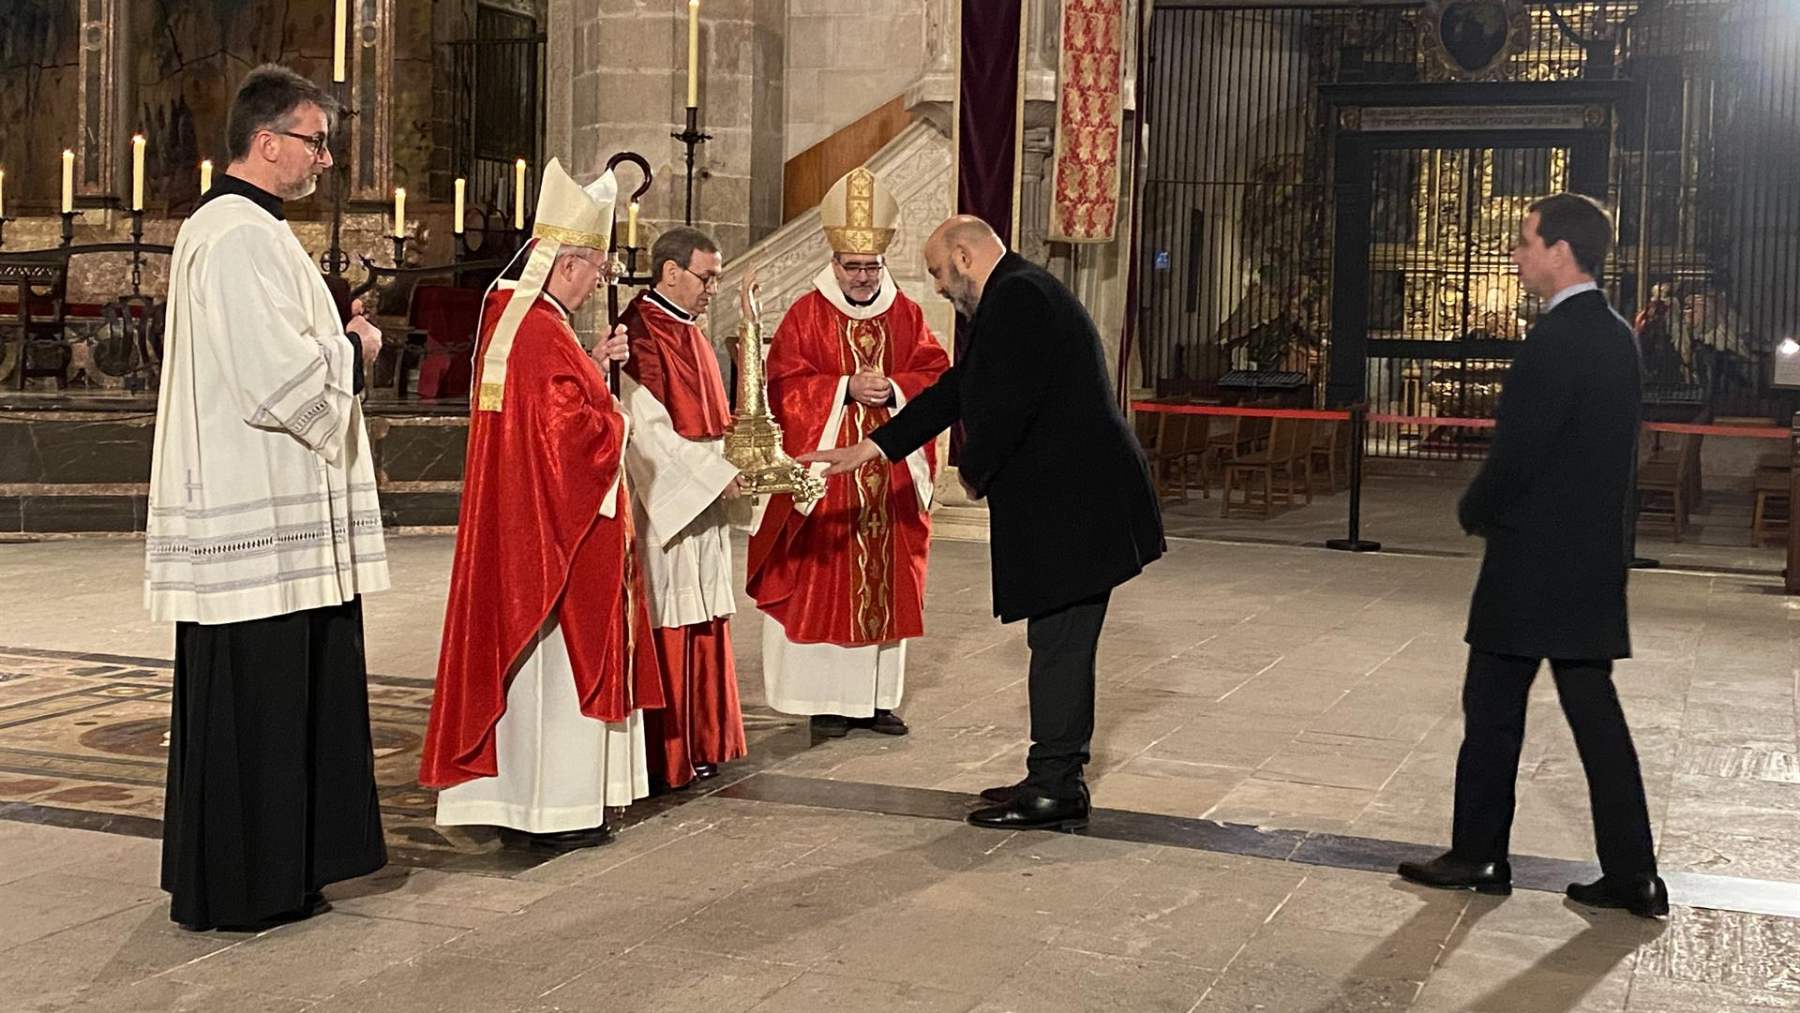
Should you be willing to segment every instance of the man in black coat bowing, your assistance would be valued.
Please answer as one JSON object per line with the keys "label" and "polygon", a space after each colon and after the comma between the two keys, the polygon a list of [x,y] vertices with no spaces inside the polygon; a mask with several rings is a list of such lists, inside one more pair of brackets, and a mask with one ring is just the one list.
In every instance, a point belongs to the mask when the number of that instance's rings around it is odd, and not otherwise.
{"label": "man in black coat bowing", "polygon": [[1079,827],[1087,821],[1090,799],[1082,775],[1094,726],[1095,656],[1111,589],[1132,578],[1165,550],[1160,511],[1142,450],[1115,403],[1097,331],[1089,315],[1068,289],[1051,275],[1007,250],[990,227],[978,218],[957,216],[940,225],[923,250],[936,287],[971,323],[968,354],[867,439],[853,446],[800,458],[831,463],[826,475],[843,474],[879,457],[898,462],[960,419],[966,429],[959,470],[966,489],[989,504],[994,613],[1004,622],[1027,619],[1031,739],[1024,782],[982,792],[993,805],[970,814],[971,824],[996,828]]}
{"label": "man in black coat bowing", "polygon": [[1470,652],[1463,693],[1465,736],[1457,762],[1452,848],[1437,860],[1400,865],[1402,877],[1432,886],[1510,893],[1509,839],[1529,690],[1541,661],[1547,658],[1586,773],[1602,879],[1568,886],[1568,895],[1577,902],[1653,917],[1668,913],[1667,890],[1658,876],[1638,759],[1612,680],[1613,660],[1630,656],[1626,590],[1641,384],[1639,356],[1630,326],[1611,309],[1595,282],[1612,239],[1611,221],[1588,197],[1559,193],[1531,204],[1513,254],[1523,288],[1546,301],[1543,314],[1518,352],[1503,388],[1494,440],[1485,464],[1459,503],[1461,526],[1487,540],[1465,636]]}

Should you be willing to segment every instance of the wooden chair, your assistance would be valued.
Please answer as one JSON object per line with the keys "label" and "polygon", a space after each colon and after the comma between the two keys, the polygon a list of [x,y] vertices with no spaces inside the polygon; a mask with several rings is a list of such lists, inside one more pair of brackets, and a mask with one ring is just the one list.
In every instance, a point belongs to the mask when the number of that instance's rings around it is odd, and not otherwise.
{"label": "wooden chair", "polygon": [[1788,467],[1759,466],[1755,472],[1754,493],[1750,545],[1760,548],[1772,539],[1785,542],[1792,509],[1790,489],[1791,471]]}
{"label": "wooden chair", "polygon": [[[1310,472],[1312,433],[1312,420],[1272,419],[1267,444],[1262,449],[1239,455],[1225,463],[1221,516],[1230,516],[1233,506],[1231,495],[1233,488],[1241,488],[1243,495],[1242,510],[1256,509],[1261,517],[1270,517],[1278,493],[1284,505],[1292,505],[1296,494],[1303,494],[1307,503],[1311,503]],[[1261,478],[1261,498],[1255,497],[1255,478]]]}
{"label": "wooden chair", "polygon": [[1324,472],[1328,493],[1335,495],[1340,489],[1339,473],[1341,468],[1343,485],[1347,487],[1349,480],[1349,423],[1342,421],[1316,421],[1314,427],[1310,458],[1310,469]]}
{"label": "wooden chair", "polygon": [[1639,498],[1639,520],[1667,520],[1674,541],[1680,542],[1687,528],[1698,484],[1699,458],[1702,436],[1695,434],[1680,434],[1673,449],[1652,451],[1640,464],[1637,477],[1637,490]]}

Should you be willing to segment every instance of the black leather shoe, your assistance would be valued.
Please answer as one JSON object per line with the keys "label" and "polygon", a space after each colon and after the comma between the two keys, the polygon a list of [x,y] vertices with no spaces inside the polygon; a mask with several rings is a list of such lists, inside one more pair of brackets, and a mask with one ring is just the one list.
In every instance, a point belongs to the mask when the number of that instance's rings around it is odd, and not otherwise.
{"label": "black leather shoe", "polygon": [[1510,864],[1506,861],[1478,862],[1461,859],[1450,852],[1426,862],[1402,862],[1398,868],[1398,874],[1406,880],[1428,886],[1449,889],[1473,889],[1483,894],[1508,895],[1512,892]]}
{"label": "black leather shoe", "polygon": [[1667,916],[1669,912],[1669,899],[1666,886],[1658,875],[1646,874],[1625,881],[1603,878],[1587,884],[1571,883],[1566,892],[1570,899],[1587,906],[1599,908],[1622,908],[1639,917],[1654,918]]}
{"label": "black leather shoe", "polygon": [[509,846],[556,853],[560,854],[603,845],[612,841],[612,832],[609,826],[602,823],[600,827],[553,833],[527,833],[508,828],[499,828],[499,835],[502,841]]}
{"label": "black leather shoe", "polygon": [[992,803],[1001,804],[1009,802],[1025,788],[1026,782],[1022,780],[1014,784],[987,788],[982,790],[979,794],[981,798]]}
{"label": "black leather shoe", "polygon": [[810,718],[810,729],[815,738],[843,738],[848,734],[850,723],[847,718],[837,715],[816,715]]}
{"label": "black leather shoe", "polygon": [[694,766],[696,777],[701,780],[709,779],[718,776],[719,772],[718,765],[711,763],[696,763]]}
{"label": "black leather shoe", "polygon": [[865,727],[874,732],[881,734],[895,736],[903,736],[909,734],[909,729],[905,722],[891,711],[878,709],[873,717]]}
{"label": "black leather shoe", "polygon": [[1052,829],[1071,831],[1085,828],[1088,823],[1090,807],[1086,797],[1067,799],[1053,798],[1032,792],[1021,791],[1005,804],[975,810],[966,818],[969,824],[983,828],[1020,830],[1035,829]]}

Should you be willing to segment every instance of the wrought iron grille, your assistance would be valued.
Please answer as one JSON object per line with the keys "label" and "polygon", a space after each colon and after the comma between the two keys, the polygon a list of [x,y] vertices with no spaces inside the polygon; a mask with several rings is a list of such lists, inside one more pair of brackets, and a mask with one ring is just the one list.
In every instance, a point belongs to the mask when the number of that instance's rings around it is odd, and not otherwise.
{"label": "wrought iron grille", "polygon": [[[1346,279],[1333,270],[1339,191],[1328,85],[1434,87],[1452,78],[1427,45],[1416,6],[1372,3],[1355,7],[1296,4],[1284,7],[1159,4],[1151,25],[1151,61],[1144,74],[1151,119],[1136,383],[1165,395],[1212,396],[1218,376],[1234,367],[1306,371],[1321,401],[1334,348],[1333,295],[1339,285],[1366,287],[1369,318],[1355,345],[1367,357],[1363,395],[1379,407],[1426,415],[1490,415],[1511,349],[1537,313],[1520,291],[1507,255],[1518,219],[1531,198],[1571,185],[1569,149],[1536,138],[1418,145],[1378,151],[1369,176],[1368,269]],[[1795,409],[1793,398],[1769,385],[1776,345],[1800,332],[1800,7],[1789,0],[1639,0],[1565,3],[1530,5],[1531,42],[1502,65],[1493,81],[1541,86],[1615,81],[1605,175],[1586,188],[1617,211],[1620,240],[1604,280],[1618,310],[1641,326],[1651,397],[1718,414],[1777,415]],[[1416,426],[1381,441],[1386,453],[1434,456],[1479,450]]]}
{"label": "wrought iron grille", "polygon": [[[510,216],[514,197],[514,164],[519,157],[528,160],[534,177],[542,162],[544,123],[542,84],[545,39],[532,18],[483,5],[477,8],[475,38],[450,43],[453,56],[455,125],[453,163],[456,174],[467,178],[469,200]],[[527,184],[527,202],[535,196],[535,188]]]}

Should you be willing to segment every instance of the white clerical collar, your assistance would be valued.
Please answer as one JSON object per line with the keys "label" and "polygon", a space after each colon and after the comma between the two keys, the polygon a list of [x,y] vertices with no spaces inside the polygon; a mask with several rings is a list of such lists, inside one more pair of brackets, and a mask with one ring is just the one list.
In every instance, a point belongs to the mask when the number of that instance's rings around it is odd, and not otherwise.
{"label": "white clerical collar", "polygon": [[1591,291],[1598,291],[1599,287],[1596,282],[1590,280],[1566,287],[1555,294],[1545,306],[1544,312],[1548,313],[1571,297]]}
{"label": "white clerical collar", "polygon": [[689,313],[681,308],[657,291],[650,289],[645,292],[646,301],[673,318],[683,323],[692,324],[697,321],[697,316]]}
{"label": "white clerical collar", "polygon": [[[572,319],[572,311],[546,290],[541,293],[541,298],[546,301],[562,316],[565,321]],[[517,280],[509,279],[499,279],[495,285],[496,289],[502,291],[515,291],[518,284]]]}
{"label": "white clerical collar", "polygon": [[842,291],[831,265],[827,264],[813,280],[815,288],[841,313],[853,320],[866,320],[881,316],[891,309],[897,297],[897,288],[885,267],[882,268],[877,295],[871,303],[859,306],[850,302]]}

